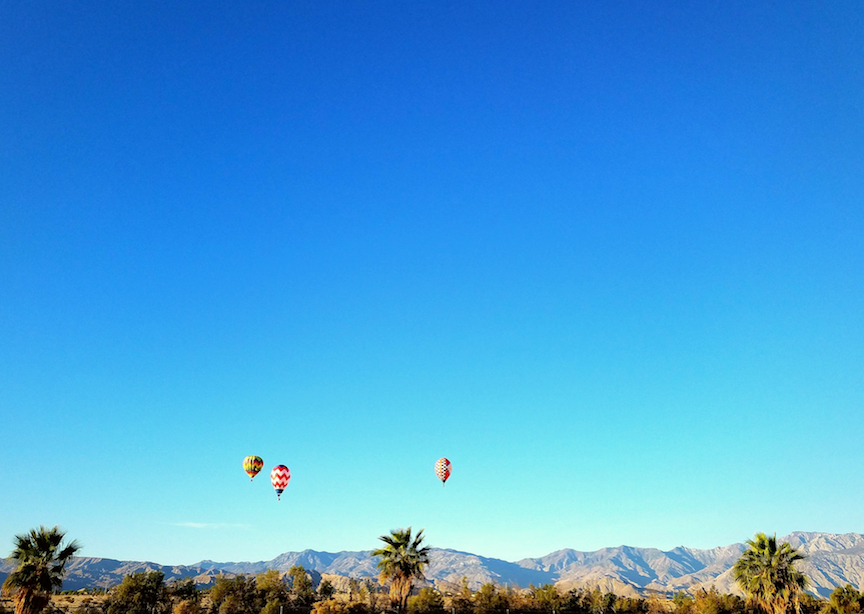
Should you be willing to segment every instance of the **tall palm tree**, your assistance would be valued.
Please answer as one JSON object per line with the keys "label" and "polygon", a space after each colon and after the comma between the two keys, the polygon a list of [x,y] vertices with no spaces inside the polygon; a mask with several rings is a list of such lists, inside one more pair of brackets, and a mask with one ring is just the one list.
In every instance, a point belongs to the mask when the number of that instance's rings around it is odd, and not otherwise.
{"label": "tall palm tree", "polygon": [[383,548],[373,551],[371,555],[380,557],[377,567],[380,571],[380,581],[384,583],[390,580],[390,594],[391,602],[395,604],[397,613],[402,614],[407,610],[407,601],[413,587],[414,580],[423,578],[423,569],[429,562],[430,546],[421,546],[423,539],[423,528],[412,539],[412,528],[392,530],[390,534],[378,538],[386,544]]}
{"label": "tall palm tree", "polygon": [[17,562],[17,567],[7,578],[3,585],[3,592],[12,595],[15,605],[15,614],[38,614],[48,605],[52,593],[61,588],[66,564],[81,547],[76,541],[63,545],[65,533],[55,526],[52,530],[42,526],[38,530],[33,529],[28,533],[16,535],[14,539],[15,547],[9,558]]}
{"label": "tall palm tree", "polygon": [[757,533],[753,540],[747,540],[748,547],[733,567],[733,577],[751,601],[768,614],[786,614],[792,606],[798,612],[800,594],[807,588],[808,582],[806,577],[795,568],[795,563],[806,558],[803,554],[792,548],[790,544],[785,542],[778,546],[776,536],[769,537],[762,533]]}

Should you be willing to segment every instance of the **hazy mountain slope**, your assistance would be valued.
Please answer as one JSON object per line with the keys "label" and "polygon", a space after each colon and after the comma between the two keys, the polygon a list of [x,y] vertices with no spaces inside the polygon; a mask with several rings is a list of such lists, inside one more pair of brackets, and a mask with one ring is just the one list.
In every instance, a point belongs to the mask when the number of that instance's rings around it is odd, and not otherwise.
{"label": "hazy mountain slope", "polygon": [[462,577],[466,577],[470,585],[475,588],[488,582],[504,585],[526,587],[530,584],[539,585],[556,582],[555,574],[542,570],[526,568],[518,564],[496,559],[487,558],[472,554],[448,549],[434,549],[430,555],[430,563],[425,573],[428,580],[460,584]]}
{"label": "hazy mountain slope", "polygon": [[[89,557],[73,557],[66,568],[66,574],[63,585],[63,590],[77,590],[83,588],[106,588],[119,584],[125,575],[142,572],[161,571],[164,575],[166,582],[186,578],[194,578],[198,584],[205,585],[210,583],[222,571],[202,569],[196,566],[164,566],[149,562],[135,562]],[[0,584],[6,577],[15,567],[11,562],[5,561],[0,567]]]}
{"label": "hazy mountain slope", "polygon": [[257,574],[268,569],[275,569],[281,572],[286,572],[295,565],[301,565],[307,570],[315,570],[320,573],[333,574],[356,577],[364,577],[376,575],[375,562],[371,556],[371,551],[345,551],[337,553],[320,552],[311,550],[305,550],[300,552],[286,552],[268,561],[219,563],[207,560],[199,562],[193,566],[212,571],[220,571],[230,574],[245,574],[250,575]]}
{"label": "hazy mountain slope", "polygon": [[[425,574],[430,583],[437,581],[459,583],[464,575],[472,586],[479,586],[487,581],[502,584],[518,584],[522,586],[556,581],[553,574],[526,569],[515,563],[482,557],[473,554],[444,549],[433,549],[430,554],[430,562]],[[323,574],[331,574],[358,578],[377,577],[377,560],[371,556],[371,551],[346,551],[338,553],[329,553],[306,550],[301,552],[287,552],[269,561],[233,563],[217,563],[210,561],[203,561],[193,566],[213,571],[220,570],[233,574],[255,574],[268,569],[275,569],[284,572],[296,565],[301,565],[308,570],[315,570]]]}
{"label": "hazy mountain slope", "polygon": [[548,571],[555,574],[555,580],[563,589],[587,586],[614,587],[628,587],[633,590],[617,589],[622,594],[652,590],[665,592],[681,590],[711,580],[733,565],[744,549],[744,544],[734,544],[730,546],[708,550],[700,550],[681,547],[666,551],[650,548],[637,548],[625,546],[603,549],[591,552],[582,552],[569,549],[554,552],[541,558],[520,560],[518,564],[528,568]]}

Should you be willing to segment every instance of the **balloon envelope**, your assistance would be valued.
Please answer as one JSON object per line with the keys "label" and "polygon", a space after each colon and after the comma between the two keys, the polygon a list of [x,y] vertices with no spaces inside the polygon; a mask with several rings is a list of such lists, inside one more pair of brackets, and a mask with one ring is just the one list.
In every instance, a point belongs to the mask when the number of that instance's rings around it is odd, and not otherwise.
{"label": "balloon envelope", "polygon": [[442,486],[450,476],[452,471],[452,464],[447,458],[443,457],[436,462],[435,467],[435,472],[438,478],[442,481]]}
{"label": "balloon envelope", "polygon": [[243,469],[250,477],[250,481],[260,472],[263,467],[263,460],[258,456],[246,456],[243,461]]}
{"label": "balloon envelope", "polygon": [[291,476],[289,468],[284,465],[276,465],[271,471],[270,475],[272,484],[277,494],[277,499],[281,499],[281,494],[287,486],[290,480]]}

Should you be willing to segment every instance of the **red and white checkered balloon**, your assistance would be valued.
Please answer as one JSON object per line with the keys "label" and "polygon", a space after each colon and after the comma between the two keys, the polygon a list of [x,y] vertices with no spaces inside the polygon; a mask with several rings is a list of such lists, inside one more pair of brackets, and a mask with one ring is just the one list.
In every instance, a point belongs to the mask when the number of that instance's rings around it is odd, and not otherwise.
{"label": "red and white checkered balloon", "polygon": [[277,500],[281,500],[281,494],[287,486],[290,480],[291,476],[289,468],[284,465],[277,465],[272,469],[270,474],[271,482],[277,494]]}
{"label": "red and white checkered balloon", "polygon": [[442,482],[442,487],[450,476],[452,471],[452,466],[450,461],[447,458],[443,457],[436,462],[435,467],[435,472],[437,476]]}

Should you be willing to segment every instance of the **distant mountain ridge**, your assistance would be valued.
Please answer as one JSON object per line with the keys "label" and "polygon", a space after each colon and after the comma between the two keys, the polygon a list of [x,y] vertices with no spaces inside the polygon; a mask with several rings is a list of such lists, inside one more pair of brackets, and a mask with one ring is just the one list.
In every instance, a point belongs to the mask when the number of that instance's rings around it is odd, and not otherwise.
{"label": "distant mountain ridge", "polygon": [[[459,584],[464,576],[474,590],[487,581],[502,585],[519,586],[554,584],[563,590],[597,587],[621,595],[635,596],[651,591],[670,593],[716,587],[718,591],[740,594],[731,577],[731,568],[745,549],[745,543],[703,550],[680,546],[669,551],[622,546],[587,552],[563,549],[539,558],[528,558],[512,562],[449,549],[432,549],[426,573],[427,583],[445,589]],[[323,574],[360,578],[376,578],[376,561],[370,550],[333,553],[305,550],[301,552],[286,552],[269,561],[220,563],[207,560],[188,566],[163,566],[148,562],[135,562],[96,558],[75,557],[68,567],[63,589],[106,588],[120,583],[125,575],[145,571],[162,571],[167,581],[192,577],[200,585],[210,584],[220,575],[254,575],[271,568],[286,573],[293,565],[303,565],[317,583]],[[812,532],[796,532],[778,539],[788,542],[807,556],[798,566],[811,580],[811,591],[823,597],[829,595],[835,587],[848,583],[859,588],[864,586],[864,535],[855,533],[835,534]],[[10,561],[0,564],[0,582],[14,567]]]}

